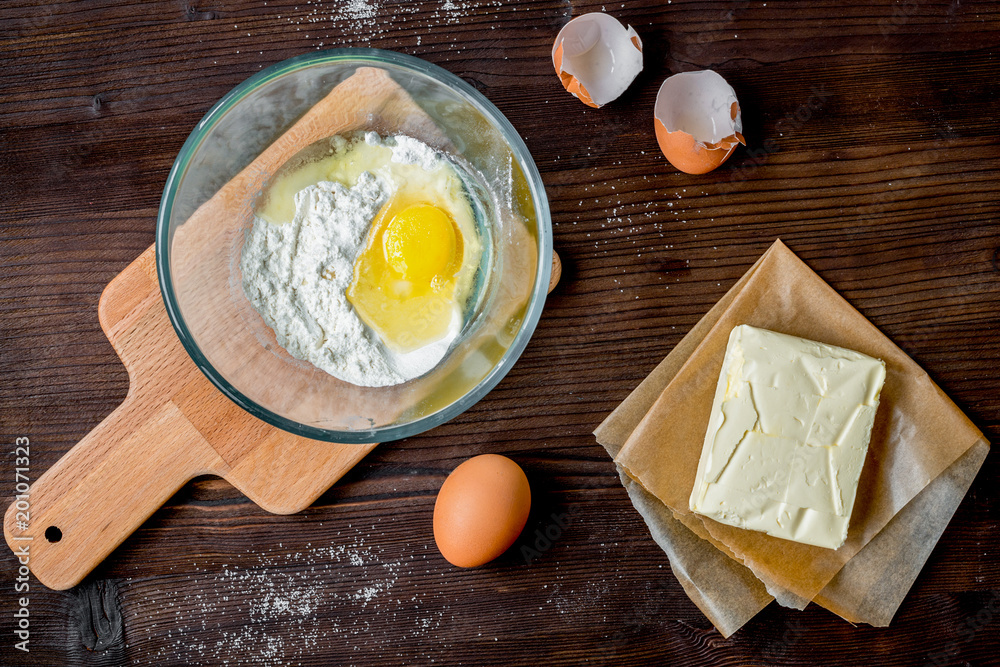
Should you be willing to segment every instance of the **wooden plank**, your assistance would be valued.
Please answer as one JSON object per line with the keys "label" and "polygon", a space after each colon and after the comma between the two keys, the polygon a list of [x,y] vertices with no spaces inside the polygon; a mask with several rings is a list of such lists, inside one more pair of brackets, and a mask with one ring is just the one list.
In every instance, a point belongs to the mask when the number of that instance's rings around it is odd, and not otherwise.
{"label": "wooden plank", "polygon": [[[646,47],[646,69],[621,100],[594,112],[563,92],[549,61],[550,42],[569,16],[601,9],[601,3],[545,0],[298,2],[239,0],[222,4],[9,0],[0,5],[0,348],[0,442],[31,438],[31,479],[35,479],[125,399],[129,377],[101,329],[96,312],[102,288],[152,243],[156,211],[169,167],[189,132],[216,100],[247,77],[286,57],[331,46],[376,46],[419,55],[461,76],[496,103],[526,140],[546,183],[564,273],[530,345],[504,382],[467,413],[429,433],[375,450],[303,513],[277,517],[264,512],[224,480],[204,476],[186,485],[72,593],[55,593],[31,582],[31,654],[13,649],[16,560],[0,557],[0,633],[0,664],[233,664],[623,664],[991,664],[999,650],[1000,539],[996,520],[998,463],[990,457],[889,629],[853,628],[820,608],[797,612],[771,606],[728,641],[722,641],[683,593],[590,432],[778,236],[926,369],[994,443],[1000,435],[1000,149],[994,131],[999,112],[1000,10],[994,2],[664,2],[649,0],[603,5],[638,30]],[[452,569],[436,553],[429,527],[434,496],[445,474],[467,457],[486,452],[508,454],[526,468],[537,508],[522,539],[498,564],[466,573]],[[658,84],[671,72],[710,67],[722,72],[740,95],[749,144],[717,172],[694,178],[675,172],[657,152],[650,115]],[[572,519],[541,557],[526,564],[518,552],[565,511]],[[79,621],[110,607],[117,602],[123,633]],[[828,97],[805,121],[790,122],[817,87]],[[13,495],[12,458],[0,463],[0,495]],[[753,154],[770,139],[777,151]]]}

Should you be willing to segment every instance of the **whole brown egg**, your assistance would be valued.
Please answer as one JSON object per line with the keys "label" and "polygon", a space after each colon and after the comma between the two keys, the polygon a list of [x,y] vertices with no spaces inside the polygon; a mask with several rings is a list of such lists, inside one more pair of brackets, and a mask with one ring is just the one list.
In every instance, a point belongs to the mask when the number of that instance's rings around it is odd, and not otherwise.
{"label": "whole brown egg", "polygon": [[526,524],[530,510],[531,496],[528,480],[520,467],[506,456],[487,454],[474,457],[462,463],[447,477],[438,494],[433,514],[433,532],[436,543],[443,556],[452,564],[461,567],[474,567],[485,564],[499,556],[513,544]]}

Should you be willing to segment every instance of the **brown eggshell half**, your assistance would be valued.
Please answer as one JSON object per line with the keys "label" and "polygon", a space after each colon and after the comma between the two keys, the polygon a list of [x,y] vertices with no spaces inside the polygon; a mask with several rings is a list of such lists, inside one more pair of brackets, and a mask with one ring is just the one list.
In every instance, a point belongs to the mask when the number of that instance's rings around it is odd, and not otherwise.
{"label": "brown eggshell half", "polygon": [[727,160],[735,149],[735,144],[725,147],[711,148],[696,140],[693,136],[682,131],[669,132],[658,118],[654,118],[654,124],[657,141],[663,154],[674,167],[683,172],[694,175],[707,173],[715,169]]}
{"label": "brown eggshell half", "polygon": [[[561,29],[553,43],[552,54],[553,65],[564,88],[588,106],[598,108],[614,100],[623,93],[642,70],[642,42],[635,30],[630,26],[625,26],[609,15],[599,12],[593,12],[574,18]],[[593,58],[585,69],[589,78],[584,81],[574,72],[573,62],[570,56],[581,58]],[[567,50],[567,43],[571,46],[571,50]]]}
{"label": "brown eggshell half", "polygon": [[[654,129],[660,149],[671,164],[682,172],[693,174],[702,174],[710,172],[725,162],[739,144],[745,144],[740,109],[732,87],[718,74],[710,70],[677,74],[665,80],[658,92],[654,110]],[[709,118],[712,123],[704,123]]]}

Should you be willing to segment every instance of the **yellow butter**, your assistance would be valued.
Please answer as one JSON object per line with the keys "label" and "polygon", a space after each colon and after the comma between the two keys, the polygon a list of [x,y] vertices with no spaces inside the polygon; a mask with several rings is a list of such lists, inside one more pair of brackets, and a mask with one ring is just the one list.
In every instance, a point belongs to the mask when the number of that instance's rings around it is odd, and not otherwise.
{"label": "yellow butter", "polygon": [[690,510],[722,523],[820,547],[839,548],[845,541],[885,374],[884,362],[857,352],[741,324],[731,332],[690,501]]}

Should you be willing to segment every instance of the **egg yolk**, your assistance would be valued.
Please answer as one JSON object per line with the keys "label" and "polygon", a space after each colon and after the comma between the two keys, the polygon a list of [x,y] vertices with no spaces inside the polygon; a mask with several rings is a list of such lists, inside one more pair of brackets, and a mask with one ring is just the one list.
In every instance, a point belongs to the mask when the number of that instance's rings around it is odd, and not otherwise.
{"label": "egg yolk", "polygon": [[411,282],[430,283],[435,277],[444,275],[454,261],[456,254],[456,228],[450,217],[442,209],[426,204],[419,204],[408,207],[396,214],[388,224],[383,235],[383,251],[389,266],[404,279]]}
{"label": "egg yolk", "polygon": [[462,235],[452,217],[443,208],[407,197],[397,197],[386,205],[375,218],[365,246],[355,260],[353,281],[346,291],[347,298],[363,321],[377,333],[389,348],[401,353],[410,352],[444,337],[452,323],[455,311],[456,276],[462,267],[463,253]]}

